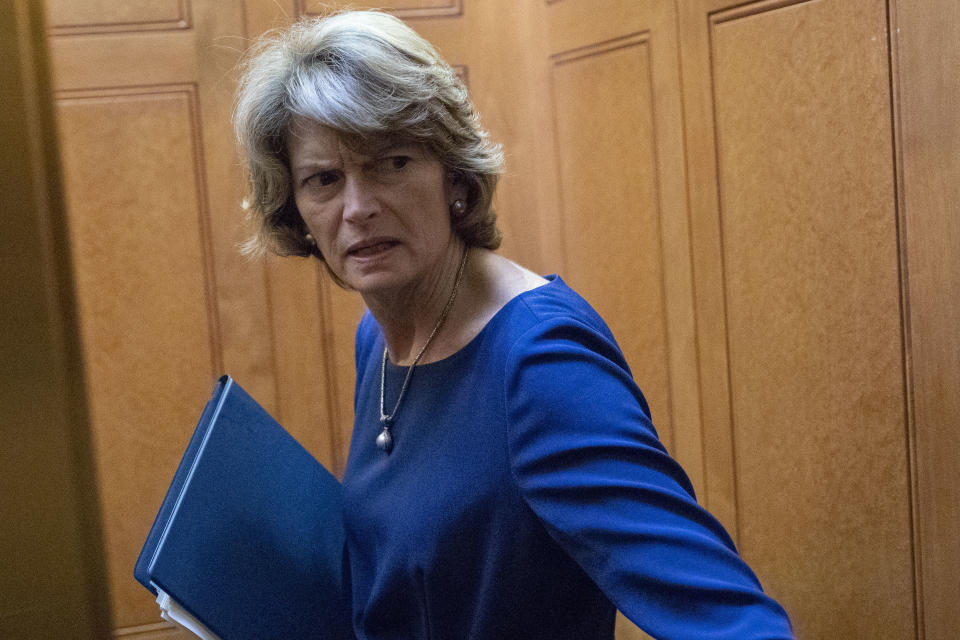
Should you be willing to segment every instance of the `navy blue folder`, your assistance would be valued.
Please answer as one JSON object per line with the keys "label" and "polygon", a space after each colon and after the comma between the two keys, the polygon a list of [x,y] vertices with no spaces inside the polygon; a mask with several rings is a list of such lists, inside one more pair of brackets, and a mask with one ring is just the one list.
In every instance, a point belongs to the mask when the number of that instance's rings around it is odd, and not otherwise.
{"label": "navy blue folder", "polygon": [[191,439],[133,570],[137,580],[156,594],[159,587],[223,640],[315,639],[340,640],[353,637],[350,627],[349,583],[345,560],[341,484],[230,377],[224,375],[218,382]]}

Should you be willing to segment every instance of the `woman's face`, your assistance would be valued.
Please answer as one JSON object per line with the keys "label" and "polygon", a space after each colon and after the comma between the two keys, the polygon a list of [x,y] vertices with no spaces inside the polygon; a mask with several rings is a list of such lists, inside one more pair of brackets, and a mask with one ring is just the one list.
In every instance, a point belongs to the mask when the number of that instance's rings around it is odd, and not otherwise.
{"label": "woman's face", "polygon": [[440,162],[420,144],[404,142],[376,141],[363,154],[347,148],[333,131],[313,121],[297,119],[291,129],[288,147],[295,201],[300,213],[330,269],[347,285],[363,294],[390,293],[416,287],[439,268],[455,240],[449,217],[449,206],[458,197],[462,199],[461,188],[451,185]]}

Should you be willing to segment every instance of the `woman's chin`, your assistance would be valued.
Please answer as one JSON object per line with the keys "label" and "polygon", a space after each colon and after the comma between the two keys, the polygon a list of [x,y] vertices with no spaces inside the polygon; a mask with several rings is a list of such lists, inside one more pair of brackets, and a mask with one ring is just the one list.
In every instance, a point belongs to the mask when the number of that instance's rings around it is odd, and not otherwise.
{"label": "woman's chin", "polygon": [[344,280],[349,287],[364,296],[389,295],[405,288],[406,280],[394,271],[388,270],[364,270],[359,272],[353,271]]}

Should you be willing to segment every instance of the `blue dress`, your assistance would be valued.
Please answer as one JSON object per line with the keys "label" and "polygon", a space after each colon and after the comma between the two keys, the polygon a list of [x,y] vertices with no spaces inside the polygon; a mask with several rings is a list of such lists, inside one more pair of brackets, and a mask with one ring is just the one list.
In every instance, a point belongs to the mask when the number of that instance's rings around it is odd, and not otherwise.
{"label": "blue dress", "polygon": [[[688,478],[659,442],[647,406],[610,331],[594,310],[556,276],[547,283],[512,299],[467,346],[446,359],[417,367],[393,426],[394,448],[389,455],[374,446],[379,430],[380,370],[384,341],[379,326],[368,312],[357,332],[355,425],[343,484],[354,632],[359,639],[612,639],[616,607],[655,639],[776,639],[793,637],[786,613],[763,590],[720,524],[697,504]],[[385,406],[392,410],[407,369],[387,364]]]}

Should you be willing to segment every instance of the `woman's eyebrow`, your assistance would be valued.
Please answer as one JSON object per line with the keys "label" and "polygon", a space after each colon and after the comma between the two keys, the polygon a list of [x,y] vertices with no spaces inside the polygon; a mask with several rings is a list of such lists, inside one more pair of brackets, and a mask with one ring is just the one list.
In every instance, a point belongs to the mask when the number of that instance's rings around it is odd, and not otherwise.
{"label": "woman's eyebrow", "polygon": [[310,158],[291,166],[291,173],[294,178],[298,178],[307,177],[318,171],[325,171],[336,170],[335,162],[328,160]]}
{"label": "woman's eyebrow", "polygon": [[383,156],[399,149],[414,148],[419,148],[420,145],[415,141],[399,138],[387,138],[375,141],[370,145],[366,151],[371,157]]}

